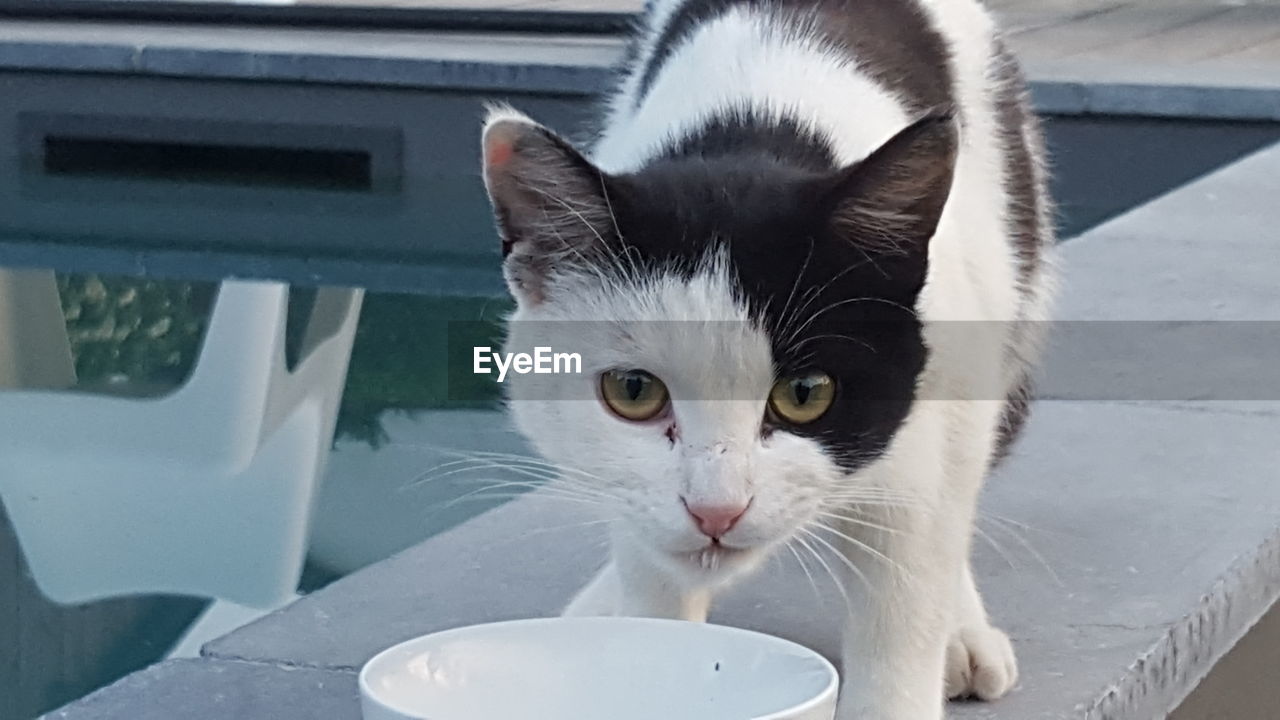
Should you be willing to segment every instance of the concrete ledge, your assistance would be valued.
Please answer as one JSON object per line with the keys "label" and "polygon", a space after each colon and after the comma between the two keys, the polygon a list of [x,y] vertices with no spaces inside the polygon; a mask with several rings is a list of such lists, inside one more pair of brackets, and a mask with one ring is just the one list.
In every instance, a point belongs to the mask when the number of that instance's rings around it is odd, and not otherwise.
{"label": "concrete ledge", "polygon": [[177,718],[198,718],[202,720],[244,720],[248,718],[269,718],[273,720],[303,720],[359,718],[359,694],[355,675],[312,669],[230,662],[191,660],[175,660],[162,663],[134,674],[69,706],[43,716],[48,720],[173,720]]}

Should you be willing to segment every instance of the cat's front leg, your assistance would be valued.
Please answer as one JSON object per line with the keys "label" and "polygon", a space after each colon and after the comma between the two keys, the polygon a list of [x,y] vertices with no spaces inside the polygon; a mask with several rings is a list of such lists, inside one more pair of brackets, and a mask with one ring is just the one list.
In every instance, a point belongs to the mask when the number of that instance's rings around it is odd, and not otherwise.
{"label": "cat's front leg", "polygon": [[705,622],[711,601],[711,591],[707,588],[689,587],[646,560],[636,552],[615,545],[612,558],[574,598],[563,612],[564,616],[615,616],[644,617]]}
{"label": "cat's front leg", "polygon": [[990,623],[970,568],[967,562],[962,573],[956,607],[955,628],[951,635],[947,656],[946,691],[949,698],[973,696],[986,701],[995,700],[1007,693],[1017,681],[1018,673],[1014,651],[1007,635]]}
{"label": "cat's front leg", "polygon": [[963,560],[941,542],[921,542],[917,538],[886,544],[881,550],[883,557],[864,555],[858,562],[867,567],[868,588],[848,619],[843,650],[843,679],[838,720],[940,720],[944,716],[946,659],[955,593]]}

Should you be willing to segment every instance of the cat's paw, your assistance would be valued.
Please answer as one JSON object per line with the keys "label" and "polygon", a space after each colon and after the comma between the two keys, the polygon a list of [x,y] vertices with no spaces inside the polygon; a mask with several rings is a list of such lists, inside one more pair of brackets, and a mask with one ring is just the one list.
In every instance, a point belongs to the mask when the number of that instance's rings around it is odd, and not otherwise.
{"label": "cat's paw", "polygon": [[1012,646],[1005,632],[985,624],[966,626],[957,630],[950,639],[947,650],[946,691],[948,698],[974,697],[986,701],[998,699],[1007,693],[1017,681],[1017,664]]}

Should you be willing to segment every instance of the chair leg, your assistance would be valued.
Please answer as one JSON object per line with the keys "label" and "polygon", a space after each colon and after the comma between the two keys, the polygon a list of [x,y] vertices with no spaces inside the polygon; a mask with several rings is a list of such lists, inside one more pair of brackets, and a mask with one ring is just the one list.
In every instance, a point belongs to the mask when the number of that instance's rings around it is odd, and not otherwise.
{"label": "chair leg", "polygon": [[317,290],[316,297],[303,334],[299,349],[297,365],[301,365],[316,347],[340,331],[345,323],[352,304],[357,300],[357,292],[346,288],[324,287]]}

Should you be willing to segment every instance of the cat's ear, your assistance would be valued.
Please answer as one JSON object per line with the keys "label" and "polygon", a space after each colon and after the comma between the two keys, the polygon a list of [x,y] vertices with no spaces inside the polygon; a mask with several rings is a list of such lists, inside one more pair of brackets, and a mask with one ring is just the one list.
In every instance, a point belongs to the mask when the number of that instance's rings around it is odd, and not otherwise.
{"label": "cat's ear", "polygon": [[950,114],[932,114],[919,119],[887,141],[864,160],[840,171],[831,199],[832,219],[837,235],[855,244],[864,252],[888,260],[890,265],[900,268],[906,283],[922,285],[927,264],[928,244],[936,230],[951,189],[956,160],[958,140],[955,122]]}
{"label": "cat's ear", "polygon": [[557,134],[512,110],[494,109],[485,123],[482,141],[484,178],[503,245],[504,269],[510,289],[519,301],[537,304],[545,299],[549,279],[554,273],[597,260],[601,247],[615,233],[608,201],[608,177]]}

